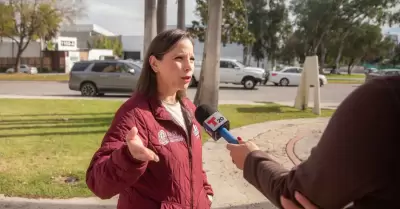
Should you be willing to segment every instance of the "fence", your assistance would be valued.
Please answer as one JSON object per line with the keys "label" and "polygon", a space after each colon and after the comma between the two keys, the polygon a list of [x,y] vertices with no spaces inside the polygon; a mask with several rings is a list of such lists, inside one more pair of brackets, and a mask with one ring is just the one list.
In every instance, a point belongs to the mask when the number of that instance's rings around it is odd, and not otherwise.
{"label": "fence", "polygon": [[[20,64],[24,64],[38,68],[39,72],[59,72],[59,71],[63,72],[65,67],[65,58],[61,57],[54,57],[53,60],[49,57],[42,57],[44,58],[36,57],[21,57],[20,60]],[[16,62],[16,58],[8,57],[0,57],[0,72],[5,72],[7,68],[12,68],[14,67]],[[58,62],[57,66],[55,68],[54,66],[52,62],[52,61],[56,63]],[[43,63],[40,63],[42,59]],[[59,62],[58,60],[54,59],[59,59]]]}

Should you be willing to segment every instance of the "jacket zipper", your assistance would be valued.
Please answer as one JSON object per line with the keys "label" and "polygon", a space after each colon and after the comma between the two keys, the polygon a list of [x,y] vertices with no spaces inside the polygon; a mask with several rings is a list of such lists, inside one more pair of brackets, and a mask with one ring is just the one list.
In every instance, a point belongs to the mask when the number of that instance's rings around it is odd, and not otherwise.
{"label": "jacket zipper", "polygon": [[[192,149],[191,144],[188,150],[189,154],[189,158],[190,174],[190,182],[191,198],[191,209],[195,208],[194,207],[193,191],[193,178],[192,163]],[[189,141],[191,141],[190,139]]]}
{"label": "jacket zipper", "polygon": [[189,119],[188,121],[188,112],[187,113],[185,109],[185,113],[184,113],[187,117],[185,117],[187,130],[188,130],[188,151],[189,157],[190,181],[190,187],[191,193],[190,191],[191,197],[191,209],[194,209],[194,202],[193,179],[193,171],[192,166],[193,162],[192,149],[192,138],[191,136],[193,124],[192,123]]}
{"label": "jacket zipper", "polygon": [[[190,179],[190,208],[193,209],[194,209],[193,184],[193,179],[192,160],[193,162],[192,155],[192,143],[191,135],[193,123],[192,125],[191,121],[187,120],[187,117],[184,117],[186,125],[187,133],[187,141],[189,160]],[[172,121],[182,129],[183,129],[182,127],[171,115]],[[182,113],[186,116],[188,116],[186,110],[183,110]]]}

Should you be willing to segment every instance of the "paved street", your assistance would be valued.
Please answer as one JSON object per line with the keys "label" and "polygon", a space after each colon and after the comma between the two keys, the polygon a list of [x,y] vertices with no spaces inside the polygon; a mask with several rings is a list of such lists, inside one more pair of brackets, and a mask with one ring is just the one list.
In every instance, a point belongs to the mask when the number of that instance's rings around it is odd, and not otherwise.
{"label": "paved street", "polygon": [[[244,101],[279,102],[286,102],[293,103],[297,91],[297,87],[288,87],[264,86],[258,86],[256,90],[246,90],[241,87],[243,86],[227,85],[221,85],[219,99],[225,101]],[[0,81],[0,95],[13,95],[36,96],[79,96],[81,92],[71,91],[68,88],[68,84],[64,82],[51,82],[29,81]],[[350,93],[360,85],[355,84],[329,84],[321,88],[321,103],[339,103]],[[103,97],[106,98],[111,99],[118,98],[125,98],[128,96],[110,95]],[[196,89],[190,88],[188,93],[190,98],[193,99],[195,94]],[[310,91],[310,99],[312,99],[312,91]]]}

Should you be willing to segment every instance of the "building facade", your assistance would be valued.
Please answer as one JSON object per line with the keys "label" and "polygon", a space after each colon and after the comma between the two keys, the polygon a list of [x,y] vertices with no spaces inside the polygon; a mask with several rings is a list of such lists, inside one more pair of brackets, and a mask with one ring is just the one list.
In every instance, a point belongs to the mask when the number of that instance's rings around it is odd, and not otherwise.
{"label": "building facade", "polygon": [[101,35],[102,36],[114,37],[117,36],[117,35],[95,24],[74,24],[72,25],[65,25],[61,26],[60,31],[60,36],[71,37],[76,37],[78,41],[77,46],[80,49],[87,49],[92,47],[90,47],[93,43],[93,39]]}
{"label": "building facade", "polygon": [[[122,35],[121,40],[123,47],[124,54],[123,59],[143,60],[144,58],[143,50],[143,46],[144,36],[126,36]],[[243,46],[236,44],[226,44],[224,47],[221,43],[221,57],[235,59],[242,61],[243,59]],[[204,48],[204,44],[198,40],[194,40],[194,53],[197,60],[202,60]],[[168,25],[166,29],[172,29],[177,27],[174,25]],[[253,60],[251,60],[250,65],[254,66],[258,64]],[[190,25],[186,26],[190,28]]]}

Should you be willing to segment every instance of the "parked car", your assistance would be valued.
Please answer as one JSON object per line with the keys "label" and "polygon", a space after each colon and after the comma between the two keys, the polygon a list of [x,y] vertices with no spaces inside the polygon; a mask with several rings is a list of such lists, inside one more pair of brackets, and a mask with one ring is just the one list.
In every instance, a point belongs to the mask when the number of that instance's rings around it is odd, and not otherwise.
{"label": "parked car", "polygon": [[90,61],[83,61],[75,62],[71,70],[69,80],[69,89],[76,91],[80,91],[82,96],[100,96],[106,93],[131,93],[134,89],[141,73],[141,67],[130,61],[122,60],[92,60]]}
{"label": "parked car", "polygon": [[[276,71],[270,72],[269,81],[270,82],[274,83],[274,85],[279,86],[277,85],[283,86],[287,86],[292,85],[296,86],[300,85],[301,77],[303,69],[299,67],[284,67],[284,68],[278,71]],[[327,84],[328,83],[327,78],[323,75],[319,75],[319,85],[322,86]]]}
{"label": "parked car", "polygon": [[377,77],[388,76],[400,76],[400,69],[386,69],[382,70],[378,70],[374,72],[372,72],[366,75],[366,80],[364,81],[368,81]]}
{"label": "parked car", "polygon": [[[220,66],[219,70],[220,76],[220,83],[243,85],[247,89],[254,89],[257,84],[263,82],[266,78],[268,76],[265,70],[261,68],[252,67],[246,66],[237,60],[233,59],[220,59]],[[190,86],[196,86],[200,78],[201,67],[201,63],[195,63],[195,68],[192,80]]]}
{"label": "parked car", "polygon": [[[38,69],[35,67],[34,67],[27,65],[24,64],[20,65],[19,73],[35,74],[39,73],[38,72]],[[6,70],[6,73],[14,73],[14,68],[10,68]]]}
{"label": "parked car", "polygon": [[375,73],[378,72],[378,69],[374,68],[368,68],[364,70],[364,74],[367,75],[371,73]]}

